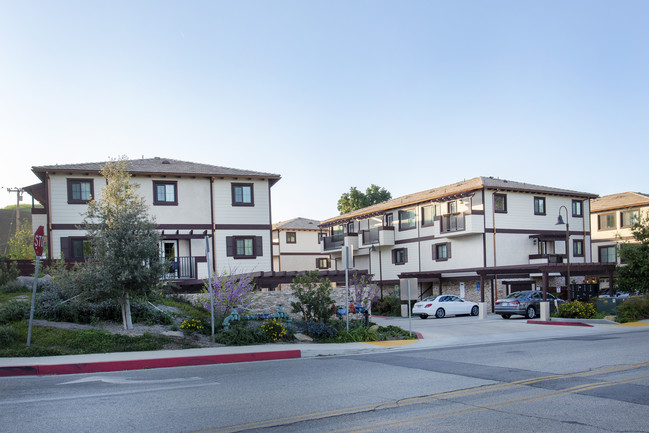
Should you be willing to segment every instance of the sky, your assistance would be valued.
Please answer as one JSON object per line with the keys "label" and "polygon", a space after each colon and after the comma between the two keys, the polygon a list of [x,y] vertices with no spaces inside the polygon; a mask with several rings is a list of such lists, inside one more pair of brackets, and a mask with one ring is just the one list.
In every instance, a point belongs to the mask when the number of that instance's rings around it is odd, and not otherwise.
{"label": "sky", "polygon": [[333,0],[187,1],[101,0],[0,0],[0,207],[16,203],[16,196],[5,189],[37,184],[32,166],[106,161],[119,157],[161,157],[278,174],[283,178],[272,188],[273,223],[299,217],[321,220],[337,216],[337,200],[353,186],[363,191],[374,183],[397,197],[482,175],[603,195],[629,191],[649,193],[648,146],[649,122],[649,3],[645,0],[511,0],[395,1]]}

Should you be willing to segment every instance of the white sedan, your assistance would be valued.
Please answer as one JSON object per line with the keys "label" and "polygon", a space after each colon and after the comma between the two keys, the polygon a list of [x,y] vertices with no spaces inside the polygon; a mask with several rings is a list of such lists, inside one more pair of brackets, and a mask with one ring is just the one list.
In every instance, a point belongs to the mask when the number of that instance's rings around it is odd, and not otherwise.
{"label": "white sedan", "polygon": [[442,318],[448,315],[468,315],[477,316],[479,313],[479,308],[477,303],[467,301],[459,297],[452,295],[438,295],[440,296],[428,297],[418,302],[413,306],[412,315],[418,315],[423,319],[433,315],[437,318]]}

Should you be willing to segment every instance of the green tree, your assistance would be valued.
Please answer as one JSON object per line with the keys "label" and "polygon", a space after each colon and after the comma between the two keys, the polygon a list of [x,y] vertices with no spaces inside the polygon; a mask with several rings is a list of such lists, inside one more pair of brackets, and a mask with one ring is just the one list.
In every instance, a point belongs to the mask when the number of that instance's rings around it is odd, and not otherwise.
{"label": "green tree", "polygon": [[341,215],[359,209],[386,201],[391,199],[391,193],[385,189],[374,184],[367,188],[365,193],[361,192],[355,187],[351,187],[349,192],[342,194],[338,202],[337,208]]}
{"label": "green tree", "polygon": [[299,274],[292,280],[293,294],[297,301],[291,301],[292,313],[302,313],[303,320],[310,321],[327,322],[332,314],[332,306],[334,302],[331,296],[332,292],[331,281],[327,278],[320,277],[318,271],[313,271]]}
{"label": "green tree", "polygon": [[92,249],[92,257],[84,264],[86,280],[94,281],[87,289],[93,296],[118,299],[122,308],[122,317],[125,329],[132,329],[130,305],[130,297],[136,295],[145,295],[160,285],[167,268],[166,263],[160,258],[159,247],[160,238],[154,221],[148,216],[148,209],[143,198],[137,194],[137,185],[130,183],[130,175],[128,171],[128,162],[124,157],[105,164],[101,172],[108,182],[100,198],[90,202],[84,220],[84,225],[90,238]]}
{"label": "green tree", "polygon": [[618,287],[624,291],[638,291],[644,293],[649,293],[649,214],[644,213],[632,227],[632,233],[635,241],[634,243],[628,242],[621,244],[619,248],[619,254],[622,264],[617,266],[616,273],[616,279]]}
{"label": "green tree", "polygon": [[8,242],[9,248],[8,254],[10,258],[15,260],[26,259],[36,260],[33,241],[34,236],[31,225],[28,221],[21,221],[19,228],[9,240]]}

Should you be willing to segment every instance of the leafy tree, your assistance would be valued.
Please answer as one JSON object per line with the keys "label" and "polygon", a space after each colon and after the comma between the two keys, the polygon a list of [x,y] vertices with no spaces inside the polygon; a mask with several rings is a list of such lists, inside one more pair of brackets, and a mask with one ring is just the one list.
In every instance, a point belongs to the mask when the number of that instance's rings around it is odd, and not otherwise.
{"label": "leafy tree", "polygon": [[367,206],[380,203],[390,200],[392,198],[391,193],[384,188],[378,186],[373,184],[366,189],[366,196],[368,201]]}
{"label": "leafy tree", "polygon": [[361,192],[355,187],[351,187],[349,192],[342,194],[338,202],[337,208],[341,215],[346,213],[389,200],[392,198],[391,193],[384,188],[383,188],[373,184],[367,188],[365,193]]}
{"label": "leafy tree", "polygon": [[153,289],[160,285],[167,268],[166,263],[160,258],[159,247],[159,237],[155,222],[148,216],[148,209],[143,198],[137,194],[137,185],[129,183],[128,162],[124,157],[105,164],[101,172],[108,182],[99,199],[90,201],[84,220],[84,224],[90,238],[92,249],[92,257],[83,265],[84,281],[93,281],[87,289],[92,295],[120,300],[124,329],[132,329],[130,296],[147,294]]}
{"label": "leafy tree", "polygon": [[297,301],[291,301],[292,313],[301,313],[304,321],[310,321],[327,322],[332,315],[332,306],[334,302],[331,296],[332,292],[331,281],[327,278],[320,277],[318,271],[312,271],[297,275],[292,282],[293,294]]}
{"label": "leafy tree", "polygon": [[636,243],[624,243],[619,246],[619,254],[622,264],[617,266],[616,273],[616,278],[618,286],[621,290],[628,291],[638,291],[644,293],[649,293],[649,214],[645,213],[632,227],[632,233]]}
{"label": "leafy tree", "polygon": [[21,221],[19,228],[9,240],[8,242],[9,246],[9,257],[14,260],[27,259],[35,260],[36,258],[34,250],[33,237],[34,236],[31,225],[28,221]]}

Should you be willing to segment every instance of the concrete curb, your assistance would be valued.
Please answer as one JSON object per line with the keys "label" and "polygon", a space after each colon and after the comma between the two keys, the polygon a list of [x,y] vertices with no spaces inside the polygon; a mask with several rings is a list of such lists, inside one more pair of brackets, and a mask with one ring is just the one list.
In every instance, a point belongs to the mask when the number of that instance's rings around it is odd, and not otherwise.
{"label": "concrete curb", "polygon": [[51,365],[35,364],[37,365],[8,366],[0,367],[0,377],[35,375],[54,375],[88,373],[119,371],[158,368],[205,365],[273,360],[301,358],[301,350],[287,350],[285,351],[273,351],[227,354],[197,356],[132,360],[122,360],[98,362],[56,364]]}

